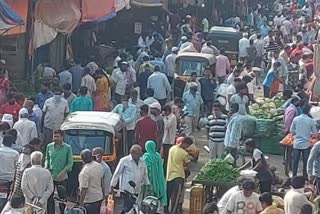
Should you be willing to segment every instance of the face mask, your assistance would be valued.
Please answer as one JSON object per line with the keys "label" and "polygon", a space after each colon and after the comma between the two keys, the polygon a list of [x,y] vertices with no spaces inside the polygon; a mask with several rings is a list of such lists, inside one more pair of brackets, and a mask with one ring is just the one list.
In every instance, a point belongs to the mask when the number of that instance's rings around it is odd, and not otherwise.
{"label": "face mask", "polygon": [[58,102],[61,100],[62,96],[63,95],[54,95],[54,99],[57,103]]}

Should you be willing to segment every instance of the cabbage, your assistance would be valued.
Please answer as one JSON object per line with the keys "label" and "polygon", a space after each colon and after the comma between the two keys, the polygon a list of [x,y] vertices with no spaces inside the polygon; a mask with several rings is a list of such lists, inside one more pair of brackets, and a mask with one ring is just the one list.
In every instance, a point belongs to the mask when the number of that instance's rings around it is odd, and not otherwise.
{"label": "cabbage", "polygon": [[277,109],[276,108],[272,108],[271,110],[270,108],[270,113],[274,115],[277,114]]}
{"label": "cabbage", "polygon": [[255,103],[253,104],[251,105],[253,106],[251,106],[253,110],[258,110],[259,109],[259,105]]}

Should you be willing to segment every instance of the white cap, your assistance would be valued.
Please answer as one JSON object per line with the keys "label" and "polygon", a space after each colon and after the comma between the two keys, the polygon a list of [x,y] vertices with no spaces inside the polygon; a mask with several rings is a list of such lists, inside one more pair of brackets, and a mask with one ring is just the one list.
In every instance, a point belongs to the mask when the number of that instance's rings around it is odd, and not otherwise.
{"label": "white cap", "polygon": [[179,50],[179,48],[175,47],[174,47],[170,50],[173,52],[178,52]]}
{"label": "white cap", "polygon": [[13,125],[13,115],[11,114],[4,114],[2,118],[1,122],[7,122],[9,125],[11,129]]}
{"label": "white cap", "polygon": [[195,82],[190,82],[189,85],[190,88],[195,88],[193,87],[197,88],[198,86],[199,85]]}
{"label": "white cap", "polygon": [[155,109],[159,109],[157,110],[161,111],[161,107],[160,103],[156,102],[154,102],[149,105],[150,109],[152,108]]}
{"label": "white cap", "polygon": [[28,110],[25,108],[21,108],[19,112],[19,116],[20,115],[28,114]]}
{"label": "white cap", "polygon": [[189,39],[185,36],[182,36],[181,39],[183,41],[187,40]]}

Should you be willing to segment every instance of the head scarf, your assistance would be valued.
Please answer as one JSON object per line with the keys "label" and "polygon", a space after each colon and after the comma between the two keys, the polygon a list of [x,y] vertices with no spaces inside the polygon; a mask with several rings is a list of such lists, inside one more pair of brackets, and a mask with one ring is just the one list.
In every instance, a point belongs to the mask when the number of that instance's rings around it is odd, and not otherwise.
{"label": "head scarf", "polygon": [[167,203],[166,189],[166,185],[164,177],[163,163],[162,159],[160,155],[156,150],[156,143],[150,140],[146,142],[145,147],[146,152],[142,157],[145,162],[146,165],[148,170],[148,177],[152,186],[153,191],[156,197],[161,199],[161,204],[165,206]]}

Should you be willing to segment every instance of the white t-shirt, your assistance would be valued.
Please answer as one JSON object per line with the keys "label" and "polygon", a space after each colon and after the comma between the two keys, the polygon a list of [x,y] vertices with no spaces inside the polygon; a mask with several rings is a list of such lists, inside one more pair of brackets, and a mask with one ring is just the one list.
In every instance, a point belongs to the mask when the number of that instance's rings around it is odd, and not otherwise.
{"label": "white t-shirt", "polygon": [[91,203],[99,201],[103,199],[102,184],[103,170],[102,166],[98,163],[94,161],[90,163],[85,164],[81,171],[79,175],[79,185],[80,189],[83,188],[87,188],[88,191],[85,197],[84,202],[85,203]]}
{"label": "white t-shirt", "polygon": [[203,18],[205,19],[202,19],[203,32],[205,33],[209,32],[209,22],[207,18]]}
{"label": "white t-shirt", "polygon": [[225,193],[220,200],[217,205],[219,210],[219,214],[226,214],[226,206],[231,196],[235,193],[239,191],[240,191],[239,186],[234,186]]}
{"label": "white t-shirt", "polygon": [[63,98],[62,98],[58,101],[55,100],[55,97],[54,97],[47,99],[44,104],[43,111],[44,112],[46,112],[44,120],[44,126],[49,129],[55,130],[60,128],[64,120],[66,112],[67,113],[69,113],[69,108],[68,101]]}
{"label": "white t-shirt", "polygon": [[253,156],[253,158],[256,162],[261,159],[262,153],[263,155],[262,151],[256,148],[255,150],[254,148],[253,154],[252,158]]}
{"label": "white t-shirt", "polygon": [[231,196],[226,206],[226,208],[229,212],[230,211],[235,214],[256,214],[262,211],[262,207],[261,204],[259,200],[259,196],[257,193],[253,192],[252,195],[248,197],[244,196],[244,195],[243,191],[238,191]]}
{"label": "white t-shirt", "polygon": [[[228,86],[227,91],[227,96],[228,98],[228,95],[232,95],[236,94],[236,89],[234,85],[232,84]],[[227,103],[226,108],[229,112],[230,109],[230,104],[228,99],[227,99]]]}

